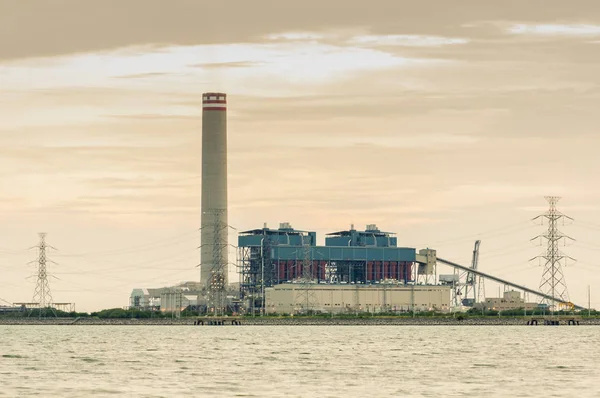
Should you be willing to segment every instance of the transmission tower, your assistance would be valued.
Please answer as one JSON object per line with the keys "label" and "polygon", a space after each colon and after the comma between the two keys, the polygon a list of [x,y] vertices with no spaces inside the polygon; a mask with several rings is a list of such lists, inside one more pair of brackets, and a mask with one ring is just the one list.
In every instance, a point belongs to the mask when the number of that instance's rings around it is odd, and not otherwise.
{"label": "transmission tower", "polygon": [[298,296],[298,300],[303,308],[306,314],[310,314],[313,310],[316,300],[316,296],[313,288],[314,286],[314,279],[312,271],[313,265],[310,242],[306,242],[303,237],[302,254],[303,259],[302,262],[302,274],[300,282],[301,286],[300,292]]}
{"label": "transmission tower", "polygon": [[225,311],[225,305],[227,281],[227,257],[223,252],[228,249],[228,242],[227,237],[228,225],[223,221],[224,217],[224,210],[216,210],[212,212],[214,216],[212,251],[212,257],[211,272],[209,284],[209,299],[215,316],[222,315]]}
{"label": "transmission tower", "polygon": [[47,259],[46,252],[46,248],[53,248],[52,246],[48,246],[45,241],[46,233],[39,233],[40,240],[38,245],[33,247],[38,249],[38,259],[32,263],[37,263],[38,268],[37,275],[37,281],[32,301],[39,305],[40,310],[51,306],[53,301],[48,280],[47,266],[47,262],[53,262]]}
{"label": "transmission tower", "polygon": [[559,223],[567,219],[571,221],[574,220],[558,211],[556,206],[561,197],[549,196],[544,198],[549,202],[549,210],[545,213],[534,218],[533,220],[541,219],[542,221],[547,220],[548,224],[548,228],[547,232],[532,239],[545,239],[547,243],[547,247],[546,252],[532,259],[537,259],[544,263],[544,269],[541,280],[539,290],[544,293],[551,296],[553,299],[544,299],[540,302],[548,304],[552,312],[555,310],[555,301],[569,302],[569,297],[565,279],[562,268],[567,259],[576,260],[566,255],[558,248],[561,242],[566,245],[566,240],[573,240],[572,238],[564,234],[558,229]]}

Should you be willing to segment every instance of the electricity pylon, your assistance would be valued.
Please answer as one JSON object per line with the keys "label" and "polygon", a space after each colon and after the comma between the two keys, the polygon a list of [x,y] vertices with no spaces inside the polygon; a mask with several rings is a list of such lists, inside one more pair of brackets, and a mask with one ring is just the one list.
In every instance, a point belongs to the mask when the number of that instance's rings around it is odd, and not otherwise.
{"label": "electricity pylon", "polygon": [[37,281],[32,302],[38,304],[41,317],[41,310],[44,308],[51,307],[53,302],[48,279],[47,266],[47,262],[54,262],[48,259],[46,253],[47,248],[54,248],[54,247],[47,245],[45,241],[46,233],[39,233],[40,240],[38,245],[33,247],[38,249],[38,259],[32,262],[37,264],[38,269],[37,272]]}
{"label": "electricity pylon", "polygon": [[547,303],[553,313],[554,312],[557,299],[565,302],[569,302],[569,297],[565,279],[562,268],[564,262],[566,267],[566,260],[570,259],[576,261],[571,257],[566,255],[558,248],[561,242],[566,245],[566,240],[573,240],[572,238],[562,233],[558,228],[558,223],[567,219],[573,222],[573,218],[567,216],[558,211],[556,207],[557,203],[562,198],[553,196],[544,197],[548,202],[550,206],[548,211],[543,214],[536,217],[532,220],[542,219],[542,225],[544,218],[548,223],[548,228],[547,232],[532,239],[544,239],[548,242],[546,252],[532,259],[544,260],[544,269],[541,280],[539,291],[551,296],[553,299],[543,299],[542,303]]}
{"label": "electricity pylon", "polygon": [[229,226],[223,220],[224,210],[214,210],[213,240],[211,272],[209,286],[209,298],[214,311],[214,316],[222,315],[225,311],[226,285],[227,287],[227,265],[226,256],[223,255],[223,251],[228,249],[228,245],[227,234]]}

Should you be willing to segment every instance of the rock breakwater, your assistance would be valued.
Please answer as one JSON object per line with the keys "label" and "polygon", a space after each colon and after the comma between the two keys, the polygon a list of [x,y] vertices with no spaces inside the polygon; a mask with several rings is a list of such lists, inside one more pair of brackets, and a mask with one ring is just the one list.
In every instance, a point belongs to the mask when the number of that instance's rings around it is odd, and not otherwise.
{"label": "rock breakwater", "polygon": [[[371,326],[478,326],[514,326],[521,325],[526,326],[530,317],[517,317],[487,318],[467,317],[463,318],[455,317],[390,317],[354,318],[286,317],[244,317],[239,319],[242,325],[250,325],[296,326],[309,325],[316,326],[320,325],[327,326],[356,326],[360,325]],[[57,325],[74,326],[95,325],[130,326],[134,325],[147,326],[151,325],[174,326],[193,326],[197,318],[172,319],[168,318],[132,319],[66,318],[0,318],[0,325]],[[583,318],[578,320],[580,325],[600,325],[600,318]],[[561,320],[561,325],[567,325],[567,320]],[[230,325],[229,320],[225,324]]]}

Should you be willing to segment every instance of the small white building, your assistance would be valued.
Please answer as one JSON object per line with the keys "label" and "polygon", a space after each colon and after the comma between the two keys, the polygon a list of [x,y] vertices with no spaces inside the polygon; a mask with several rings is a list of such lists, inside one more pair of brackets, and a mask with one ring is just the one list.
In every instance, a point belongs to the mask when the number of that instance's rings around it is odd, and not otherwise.
{"label": "small white building", "polygon": [[130,296],[130,308],[145,309],[156,308],[160,307],[160,297],[161,289],[135,288],[132,292]]}
{"label": "small white building", "polygon": [[[163,312],[174,312],[185,309],[189,307],[194,308],[207,305],[207,298],[203,289],[203,283],[192,281],[182,282],[173,286],[154,288],[137,288],[133,289],[129,299],[129,308],[134,308],[142,310],[159,310]],[[228,297],[235,298],[239,290],[239,283],[229,285],[227,291]]]}
{"label": "small white building", "polygon": [[487,310],[494,310],[498,311],[518,309],[533,310],[539,308],[539,303],[526,302],[521,296],[520,292],[512,290],[504,292],[503,297],[493,298],[486,298],[485,302],[481,303],[478,303],[473,307],[481,309],[482,307]]}
{"label": "small white building", "polygon": [[314,284],[286,283],[265,289],[265,304],[267,313],[301,313],[307,310],[320,312],[331,313],[338,313],[371,312],[375,313],[386,312],[433,311],[446,312],[450,311],[450,286],[430,285],[414,285],[380,284],[369,285],[357,284]]}

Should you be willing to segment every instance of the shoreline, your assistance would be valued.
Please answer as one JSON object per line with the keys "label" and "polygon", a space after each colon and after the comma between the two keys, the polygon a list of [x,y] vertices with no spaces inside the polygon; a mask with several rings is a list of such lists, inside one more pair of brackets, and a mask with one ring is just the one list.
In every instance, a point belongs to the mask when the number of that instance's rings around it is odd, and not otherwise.
{"label": "shoreline", "polygon": [[[296,318],[288,317],[284,318],[270,317],[240,317],[232,318],[222,317],[227,322],[234,319],[240,321],[240,325],[233,326],[342,326],[520,326],[527,326],[527,322],[532,319],[538,319],[539,325],[543,326],[543,317],[471,318],[467,317],[462,319],[449,317],[409,317],[387,318],[383,317],[363,318]],[[194,324],[197,319],[208,319],[206,318],[190,318],[179,319],[162,318],[150,319],[133,319],[129,318],[119,319],[77,318],[0,318],[0,325],[13,326],[41,325],[88,326],[130,326],[134,325],[141,326],[202,326]],[[575,318],[581,326],[600,325],[600,318],[583,318],[576,316],[571,318]],[[560,326],[567,326],[569,317],[556,318],[561,320]],[[226,326],[232,326],[228,322]]]}

